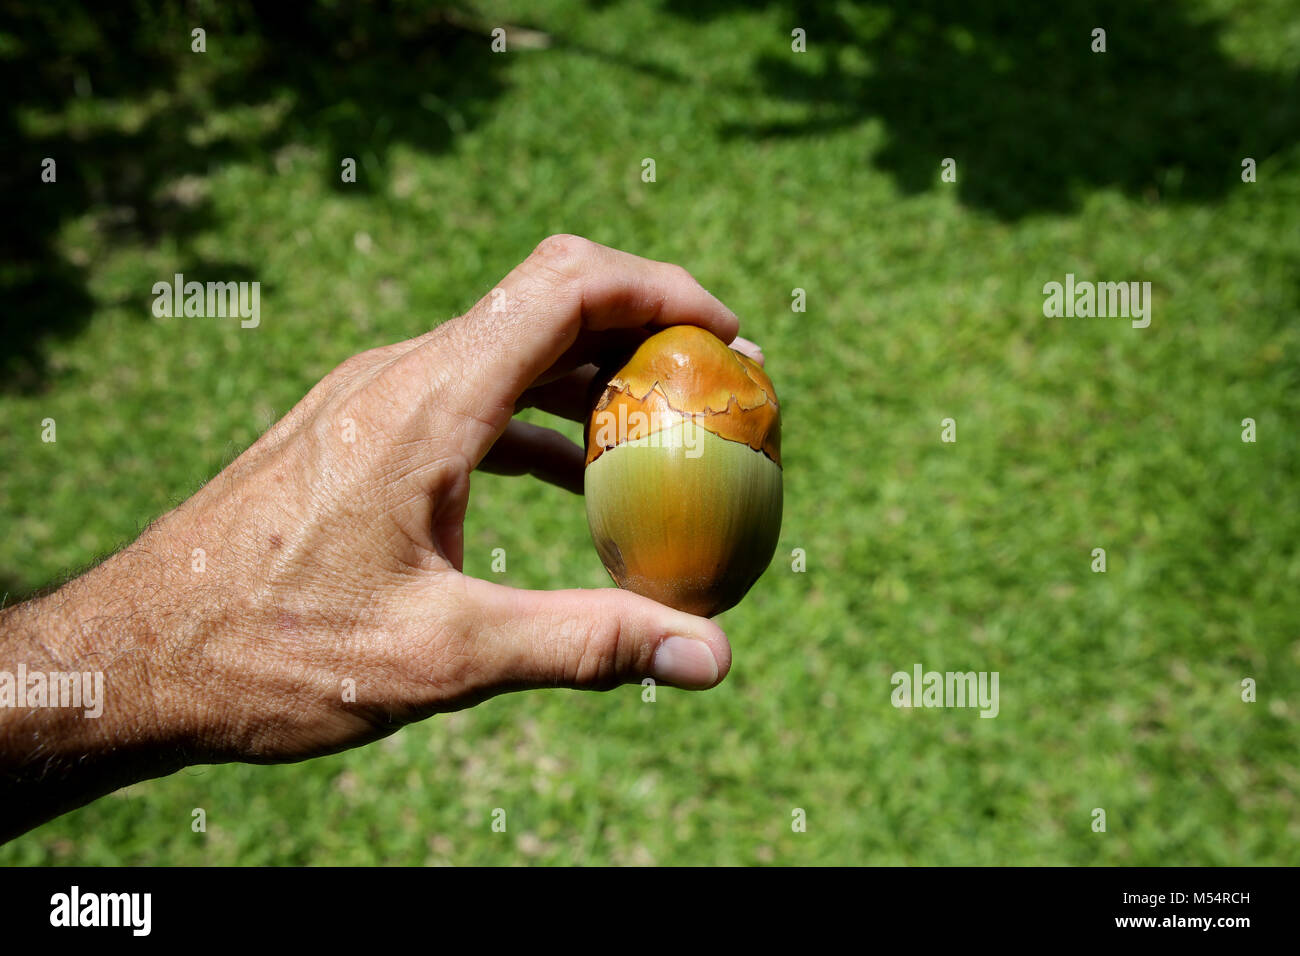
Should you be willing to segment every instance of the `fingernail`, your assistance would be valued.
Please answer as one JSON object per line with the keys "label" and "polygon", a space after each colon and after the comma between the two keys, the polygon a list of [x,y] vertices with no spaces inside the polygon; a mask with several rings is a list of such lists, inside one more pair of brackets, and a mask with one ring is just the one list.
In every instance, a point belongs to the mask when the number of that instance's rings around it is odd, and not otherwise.
{"label": "fingernail", "polygon": [[700,689],[711,687],[718,679],[718,665],[713,653],[706,643],[693,639],[671,635],[659,644],[652,662],[652,676],[658,681],[689,689]]}
{"label": "fingernail", "polygon": [[761,348],[755,343],[738,335],[732,342],[730,347],[750,358],[760,365],[764,365],[764,356]]}

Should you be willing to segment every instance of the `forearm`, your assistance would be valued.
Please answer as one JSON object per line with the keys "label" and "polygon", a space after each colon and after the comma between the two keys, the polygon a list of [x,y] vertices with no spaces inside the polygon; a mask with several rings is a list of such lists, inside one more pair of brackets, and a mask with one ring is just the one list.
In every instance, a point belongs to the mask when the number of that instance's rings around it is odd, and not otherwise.
{"label": "forearm", "polygon": [[173,772],[187,763],[187,728],[175,725],[164,688],[164,630],[170,626],[154,592],[162,585],[155,566],[156,558],[137,544],[51,594],[0,612],[0,842],[128,784]]}

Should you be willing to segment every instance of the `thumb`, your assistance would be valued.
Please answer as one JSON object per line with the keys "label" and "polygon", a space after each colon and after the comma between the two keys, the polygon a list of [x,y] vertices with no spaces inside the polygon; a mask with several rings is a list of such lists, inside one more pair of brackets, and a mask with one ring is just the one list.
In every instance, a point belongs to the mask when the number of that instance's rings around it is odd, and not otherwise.
{"label": "thumb", "polygon": [[472,607],[476,607],[475,658],[496,673],[482,676],[511,688],[560,686],[581,689],[604,690],[645,679],[686,689],[707,689],[723,680],[731,663],[730,645],[720,627],[707,619],[671,609],[648,598],[620,589],[533,591],[516,589],[469,577],[465,582]]}

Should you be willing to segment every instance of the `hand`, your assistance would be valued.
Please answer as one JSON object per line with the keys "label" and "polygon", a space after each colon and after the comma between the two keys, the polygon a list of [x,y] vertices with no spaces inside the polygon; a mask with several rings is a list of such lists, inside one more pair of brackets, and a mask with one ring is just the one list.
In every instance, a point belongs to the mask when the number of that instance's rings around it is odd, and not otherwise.
{"label": "hand", "polygon": [[[730,647],[717,625],[618,589],[530,592],[467,577],[462,572],[463,522],[474,468],[534,474],[580,492],[583,450],[552,430],[511,420],[517,409],[531,405],[581,420],[595,356],[649,327],[692,322],[732,342],[738,319],[680,268],[639,258],[568,235],[548,238],[471,311],[418,338],[353,356],[324,378],[291,412],[192,498],[151,526],[132,546],[50,596],[12,609],[0,618],[0,669],[103,670],[106,683],[104,716],[98,721],[49,712],[58,732],[0,714],[0,763],[12,781],[24,777],[31,730],[44,731],[36,748],[56,779],[72,780],[79,765],[113,764],[109,753],[133,755],[134,771],[108,766],[98,790],[196,762],[297,760],[365,743],[430,714],[464,708],[503,691],[542,687],[604,689],[646,677],[685,688],[713,687],[730,669]],[[88,800],[71,782],[58,805]]]}

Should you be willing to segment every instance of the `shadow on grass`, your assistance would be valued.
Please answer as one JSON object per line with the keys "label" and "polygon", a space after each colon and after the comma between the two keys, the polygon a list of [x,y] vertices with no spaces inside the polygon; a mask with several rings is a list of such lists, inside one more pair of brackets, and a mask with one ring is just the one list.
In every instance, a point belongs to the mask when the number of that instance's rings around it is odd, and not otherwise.
{"label": "shadow on grass", "polygon": [[[201,180],[229,162],[270,162],[278,149],[294,143],[316,148],[327,158],[321,173],[334,188],[366,192],[381,178],[389,151],[399,143],[427,152],[444,152],[457,134],[478,124],[503,88],[501,58],[490,52],[490,30],[461,9],[394,2],[333,7],[292,3],[237,3],[201,8],[175,1],[145,5],[1,4],[0,87],[11,92],[0,116],[6,160],[0,173],[0,301],[0,390],[33,394],[48,386],[47,345],[82,330],[96,304],[87,286],[87,263],[61,246],[61,231],[87,213],[104,246],[174,241],[194,279],[232,280],[231,263],[209,263],[190,248],[190,239],[212,224],[211,207]],[[344,185],[339,174],[343,157],[357,159],[357,183]],[[206,30],[206,53],[192,52],[191,29]],[[45,184],[40,177],[46,157],[56,161],[57,181]]]}
{"label": "shadow on grass", "polygon": [[[807,136],[876,120],[883,124],[887,142],[873,159],[909,194],[937,187],[943,158],[955,158],[960,201],[1004,219],[1075,209],[1086,191],[1107,188],[1150,199],[1195,202],[1214,201],[1241,183],[1241,160],[1248,156],[1259,162],[1296,142],[1300,132],[1300,78],[1239,65],[1221,52],[1222,21],[1195,18],[1181,2],[1133,3],[1128,0],[1064,0],[1038,5],[1009,0],[893,0],[852,4],[827,4],[797,0],[665,0],[666,11],[697,21],[758,7],[782,10],[785,35],[797,27],[806,30],[807,52],[764,56],[756,63],[759,82],[768,95],[806,108],[804,117],[793,121],[743,123],[722,128],[725,136],[756,139]],[[1106,30],[1106,53],[1092,53],[1094,28]]]}

